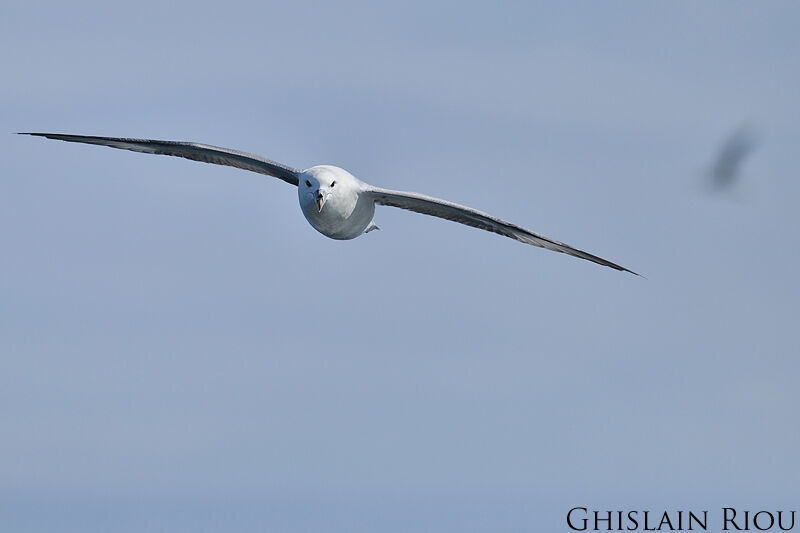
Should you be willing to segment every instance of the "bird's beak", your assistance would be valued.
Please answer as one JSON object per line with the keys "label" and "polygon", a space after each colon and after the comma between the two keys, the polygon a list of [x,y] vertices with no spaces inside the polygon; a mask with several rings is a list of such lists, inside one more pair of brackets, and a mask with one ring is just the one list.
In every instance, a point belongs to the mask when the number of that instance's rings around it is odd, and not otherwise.
{"label": "bird's beak", "polygon": [[318,193],[316,199],[318,210],[320,213],[325,203],[326,199],[321,193]]}

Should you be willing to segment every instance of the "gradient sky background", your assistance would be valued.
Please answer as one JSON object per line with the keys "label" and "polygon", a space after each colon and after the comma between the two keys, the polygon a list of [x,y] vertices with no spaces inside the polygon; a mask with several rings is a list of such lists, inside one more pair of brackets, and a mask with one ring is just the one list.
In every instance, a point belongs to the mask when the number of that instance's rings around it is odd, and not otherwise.
{"label": "gradient sky background", "polygon": [[[800,93],[800,7],[795,3],[557,3],[499,7],[496,3],[292,4],[145,1],[121,5],[100,2],[6,2],[0,10],[0,250],[0,519],[10,531],[566,531],[564,516],[573,505],[617,509],[711,509],[711,526],[719,526],[718,505],[757,509],[797,508],[800,491],[798,272]],[[375,221],[384,229],[347,243],[326,239],[305,223],[293,188],[278,180],[225,167],[13,135],[18,130],[190,140],[250,151],[299,167],[333,163],[376,185],[431,194],[473,206],[639,271],[647,280],[447,222],[391,208],[378,208]],[[725,139],[745,122],[758,130],[760,141],[730,191],[711,195],[703,178]]]}

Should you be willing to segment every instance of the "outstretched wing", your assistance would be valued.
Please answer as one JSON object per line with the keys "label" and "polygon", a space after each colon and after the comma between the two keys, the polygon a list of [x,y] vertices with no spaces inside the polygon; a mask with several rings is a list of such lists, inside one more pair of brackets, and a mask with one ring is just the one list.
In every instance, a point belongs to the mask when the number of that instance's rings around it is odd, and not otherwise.
{"label": "outstretched wing", "polygon": [[99,145],[145,153],[175,156],[208,163],[230,166],[275,177],[293,185],[297,186],[299,181],[298,176],[302,171],[256,155],[235,150],[197,143],[174,141],[120,138],[46,133],[20,133],[65,141]]}
{"label": "outstretched wing", "polygon": [[373,197],[376,204],[396,207],[457,222],[463,224],[499,234],[521,242],[570,255],[621,271],[629,272],[638,276],[638,274],[626,268],[594,255],[590,254],[508,222],[465,206],[421,194],[370,187],[367,192]]}

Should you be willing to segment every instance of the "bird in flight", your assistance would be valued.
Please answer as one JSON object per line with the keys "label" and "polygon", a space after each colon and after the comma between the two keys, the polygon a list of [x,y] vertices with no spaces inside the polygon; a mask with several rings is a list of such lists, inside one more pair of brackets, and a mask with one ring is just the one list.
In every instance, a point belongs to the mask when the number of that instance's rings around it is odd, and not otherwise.
{"label": "bird in flight", "polygon": [[259,156],[235,150],[191,142],[123,138],[45,133],[20,133],[65,141],[99,145],[145,153],[175,156],[197,161],[234,167],[275,177],[297,187],[301,210],[312,227],[329,238],[341,240],[352,239],[378,228],[374,221],[375,205],[391,206],[441,218],[495,233],[528,244],[573,256],[621,271],[638,274],[612,262],[572,247],[493,216],[462,205],[417,193],[384,189],[367,184],[341,168],[328,165],[314,166],[305,170],[293,168]]}
{"label": "bird in flight", "polygon": [[718,152],[717,157],[710,171],[710,184],[717,190],[733,186],[739,177],[740,169],[748,155],[754,151],[758,144],[758,137],[754,129],[747,125],[743,125],[729,136],[725,141]]}

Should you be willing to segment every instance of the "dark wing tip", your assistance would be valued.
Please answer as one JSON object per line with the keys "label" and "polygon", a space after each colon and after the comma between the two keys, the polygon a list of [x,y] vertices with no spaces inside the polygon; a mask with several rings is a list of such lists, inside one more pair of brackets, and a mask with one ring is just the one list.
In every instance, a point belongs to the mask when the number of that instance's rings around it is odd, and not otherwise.
{"label": "dark wing tip", "polygon": [[64,134],[45,133],[35,132],[18,132],[15,134],[22,135],[26,135],[43,137],[48,138],[56,138],[64,136]]}
{"label": "dark wing tip", "polygon": [[638,273],[633,271],[626,268],[623,268],[623,271],[628,272],[644,279],[647,280],[648,278]]}
{"label": "dark wing tip", "polygon": [[648,279],[648,278],[636,272],[624,267],[622,267],[618,265],[615,265],[611,268],[617,268],[618,270],[630,273],[638,277],[640,277],[646,280]]}
{"label": "dark wing tip", "polygon": [[581,253],[586,255],[580,255],[576,257],[578,257],[592,261],[601,265],[606,266],[619,271],[623,272],[627,272],[642,278],[647,279],[646,277],[638,273],[627,268],[607,260],[594,255],[590,254],[586,252]]}
{"label": "dark wing tip", "polygon": [[78,135],[64,134],[53,133],[33,132],[17,132],[18,135],[27,135],[45,137],[52,138],[65,137],[69,136],[70,137],[75,137],[84,138],[89,136]]}
{"label": "dark wing tip", "polygon": [[598,257],[591,254],[585,254],[591,257],[585,257],[577,256],[582,258],[587,259],[603,266],[606,266],[619,271],[623,272],[627,272],[644,279],[648,279],[646,277],[638,273],[627,268],[603,259]]}
{"label": "dark wing tip", "polygon": [[[627,272],[644,279],[648,279],[646,277],[638,273],[620,265],[611,262],[603,259],[596,256],[592,256],[592,258],[600,259],[602,262],[598,261],[594,261],[599,264],[610,267],[619,271]],[[591,255],[592,254],[586,254]]]}

